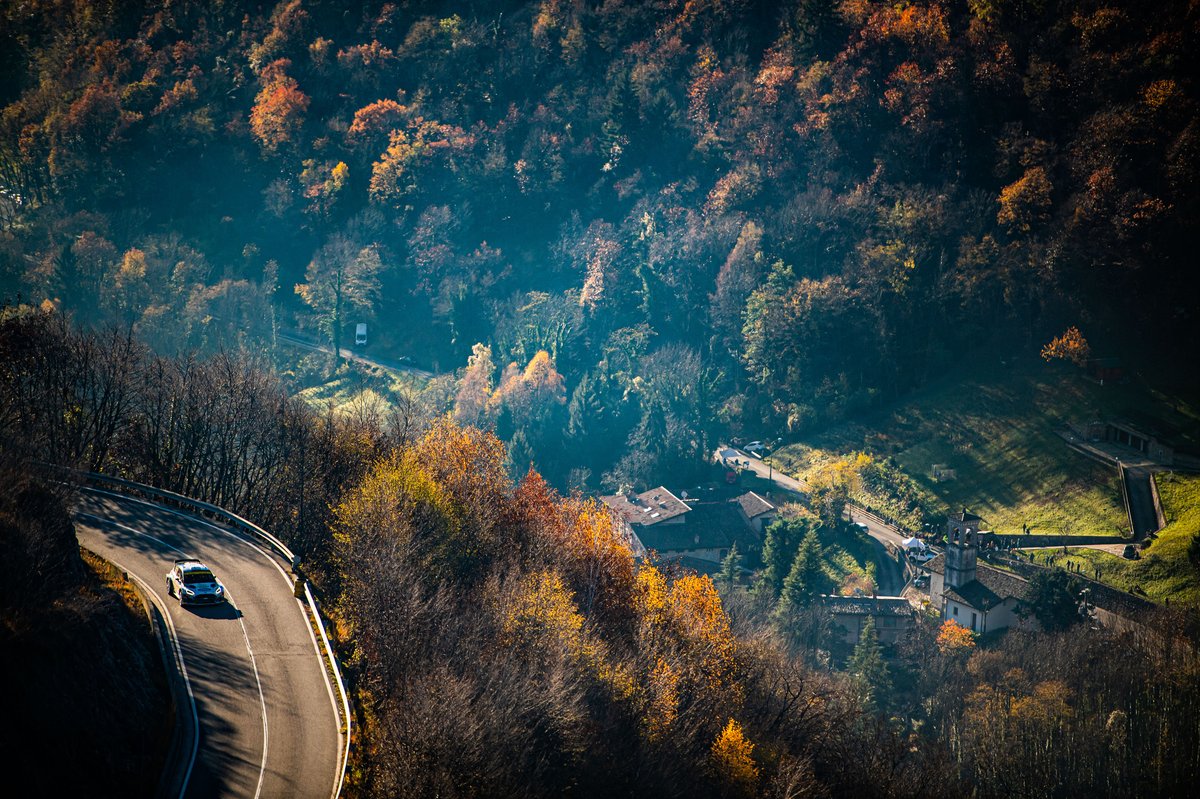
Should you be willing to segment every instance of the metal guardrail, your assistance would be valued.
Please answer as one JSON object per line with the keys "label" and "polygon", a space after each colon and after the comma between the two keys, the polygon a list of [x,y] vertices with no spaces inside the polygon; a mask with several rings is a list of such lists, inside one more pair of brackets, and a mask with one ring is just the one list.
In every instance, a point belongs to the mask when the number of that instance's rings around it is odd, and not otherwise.
{"label": "metal guardrail", "polygon": [[879,525],[887,528],[894,533],[901,536],[906,536],[907,534],[905,530],[893,522],[870,510],[853,499],[847,500],[847,508],[852,510],[853,513],[857,513],[867,517]]}
{"label": "metal guardrail", "polygon": [[299,563],[299,559],[283,542],[260,527],[238,515],[216,505],[191,498],[172,492],[132,481],[101,474],[68,469],[61,470],[81,480],[119,488],[127,492],[131,491],[153,499],[159,504],[172,505],[192,512],[196,515],[219,520],[226,525],[244,533],[248,533],[264,541],[287,559],[293,572]]}
{"label": "metal guardrail", "polygon": [[320,616],[315,599],[308,584],[305,580],[304,587],[305,595],[315,617],[318,621],[317,626],[326,649],[330,656],[329,661],[333,671],[341,700],[346,729],[345,736],[345,744],[341,759],[342,765],[336,787],[332,795],[336,799],[340,796],[347,770],[350,751],[351,737],[351,710],[348,697],[341,672],[336,660],[332,655],[332,649],[324,626],[320,620]]}
{"label": "metal guardrail", "polygon": [[[158,504],[171,505],[201,517],[217,520],[239,532],[247,533],[265,542],[288,560],[294,574],[299,564],[299,559],[283,542],[260,527],[238,515],[216,505],[187,497],[179,494],[132,481],[101,474],[54,466],[54,470],[67,474],[80,481],[97,483],[129,493],[135,493],[152,499]],[[318,607],[307,580],[303,580],[305,598],[317,627],[338,688],[345,725],[345,744],[337,783],[332,798],[340,796],[348,766],[352,724],[349,700],[344,680]]]}

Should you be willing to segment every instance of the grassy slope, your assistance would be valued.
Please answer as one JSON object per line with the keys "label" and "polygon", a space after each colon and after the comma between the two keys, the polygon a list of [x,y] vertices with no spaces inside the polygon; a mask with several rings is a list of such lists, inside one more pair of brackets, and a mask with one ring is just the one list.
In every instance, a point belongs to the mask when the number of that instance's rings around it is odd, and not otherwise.
{"label": "grassy slope", "polygon": [[425,386],[428,381],[408,373],[379,368],[373,368],[355,364],[350,367],[344,367],[328,379],[299,391],[297,395],[321,410],[330,407],[340,413],[355,413],[375,406],[382,412],[388,411],[400,396],[416,396]]}
{"label": "grassy slope", "polygon": [[1157,479],[1166,518],[1168,523],[1139,561],[1127,560],[1100,550],[1074,549],[1066,556],[1060,550],[1036,550],[1041,561],[1050,554],[1056,564],[1072,563],[1081,566],[1084,573],[1090,576],[1099,568],[1102,581],[1125,590],[1139,587],[1152,599],[1159,602],[1167,600],[1200,606],[1200,572],[1188,561],[1186,551],[1191,539],[1200,532],[1200,477],[1162,473]]}
{"label": "grassy slope", "polygon": [[874,546],[871,539],[865,535],[857,534],[852,530],[828,537],[822,536],[823,551],[822,556],[824,571],[836,587],[834,592],[849,595],[856,587],[861,589],[866,593],[870,593],[876,588],[876,565],[873,560]]}
{"label": "grassy slope", "polygon": [[[1054,433],[1068,421],[1081,422],[1101,418],[1124,417],[1165,432],[1174,441],[1193,445],[1198,424],[1196,410],[1135,380],[1126,385],[1101,387],[1073,369],[1030,361],[1017,364],[976,364],[942,380],[873,417],[839,427],[775,452],[776,467],[803,476],[812,474],[837,455],[857,449],[892,459],[901,469],[886,491],[867,491],[862,501],[910,525],[919,523],[922,511],[936,513],[965,505],[984,517],[990,527],[1000,532],[1020,532],[1022,522],[1030,524],[1036,533],[1111,534],[1126,525],[1116,473],[1069,450]],[[956,481],[935,482],[930,475],[933,464],[945,464],[958,472]]]}

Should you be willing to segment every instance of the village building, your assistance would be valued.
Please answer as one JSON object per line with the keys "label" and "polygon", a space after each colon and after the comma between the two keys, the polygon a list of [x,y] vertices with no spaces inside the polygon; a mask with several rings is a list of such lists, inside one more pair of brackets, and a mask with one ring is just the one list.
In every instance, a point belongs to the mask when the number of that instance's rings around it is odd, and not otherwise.
{"label": "village building", "polygon": [[731,501],[736,504],[737,508],[745,522],[761,537],[764,533],[766,527],[777,518],[777,508],[767,500],[754,492],[750,491],[735,498]]}
{"label": "village building", "polygon": [[881,643],[894,644],[904,636],[914,623],[915,612],[911,603],[903,597],[845,596],[822,596],[819,603],[831,616],[835,631],[846,644],[857,645],[868,618],[873,620],[877,638]]}
{"label": "village building", "polygon": [[663,561],[675,561],[698,571],[707,571],[726,557],[735,542],[740,552],[745,553],[760,546],[763,528],[777,516],[775,506],[752,491],[727,501],[703,502],[683,499],[661,486],[638,494],[630,493],[599,497],[601,501],[612,510],[621,536],[640,559],[652,550]]}
{"label": "village building", "polygon": [[1016,613],[1018,603],[1028,595],[1029,582],[1015,575],[978,562],[981,518],[963,509],[960,513],[950,514],[947,521],[947,537],[945,551],[922,567],[930,573],[930,602],[944,620],[953,620],[965,628],[980,633],[995,631],[1022,624],[1022,620]]}

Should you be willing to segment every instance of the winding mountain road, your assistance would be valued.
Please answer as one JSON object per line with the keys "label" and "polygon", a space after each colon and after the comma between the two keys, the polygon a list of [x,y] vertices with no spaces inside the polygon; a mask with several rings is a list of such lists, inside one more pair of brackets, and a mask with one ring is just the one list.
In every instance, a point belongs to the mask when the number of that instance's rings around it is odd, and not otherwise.
{"label": "winding mountain road", "polygon": [[[876,543],[877,582],[879,591],[887,595],[898,595],[906,585],[904,570],[892,552],[903,551],[904,532],[873,515],[847,503],[846,510],[849,521],[862,524],[867,533]],[[722,450],[736,452],[736,460],[745,468],[762,478],[770,480],[774,486],[793,493],[803,500],[808,500],[809,486],[802,481],[776,469],[773,465],[741,449],[718,448],[712,457],[718,462],[722,460]]]}
{"label": "winding mountain road", "polygon": [[[199,722],[198,746],[189,758],[184,797],[332,797],[339,774],[339,719],[331,686],[304,607],[292,594],[292,582],[280,557],[233,532],[179,512],[108,492],[85,490],[75,511],[79,543],[146,582],[164,603],[176,633]],[[176,558],[195,557],[207,563],[226,587],[230,602],[217,606],[185,608],[166,596],[165,576]]]}

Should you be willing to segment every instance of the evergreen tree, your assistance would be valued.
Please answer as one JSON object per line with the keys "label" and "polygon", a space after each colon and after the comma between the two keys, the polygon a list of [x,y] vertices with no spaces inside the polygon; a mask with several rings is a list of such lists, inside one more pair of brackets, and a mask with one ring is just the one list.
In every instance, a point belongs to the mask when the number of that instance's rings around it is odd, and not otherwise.
{"label": "evergreen tree", "polygon": [[891,689],[891,679],[889,669],[882,652],[872,617],[868,617],[853,653],[847,663],[847,670],[852,677],[860,698],[865,706],[871,709],[880,709]]}
{"label": "evergreen tree", "polygon": [[824,591],[828,586],[828,580],[822,568],[822,548],[815,528],[810,528],[804,538],[798,550],[789,573],[784,581],[777,612],[782,619],[798,609],[810,604],[813,598]]}
{"label": "evergreen tree", "polygon": [[1064,571],[1057,570],[1047,573],[1039,573],[1030,580],[1030,586],[1023,608],[1018,611],[1035,616],[1044,630],[1051,631],[1063,630],[1080,621],[1079,610],[1078,581]]}
{"label": "evergreen tree", "polygon": [[779,596],[786,575],[795,555],[795,542],[798,538],[795,532],[795,520],[778,520],[767,527],[764,539],[762,554],[763,568],[756,586],[756,593],[769,597],[772,601]]}
{"label": "evergreen tree", "polygon": [[722,581],[728,588],[732,589],[739,569],[741,558],[735,541],[722,564],[721,577]]}

